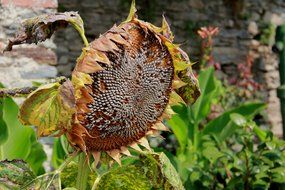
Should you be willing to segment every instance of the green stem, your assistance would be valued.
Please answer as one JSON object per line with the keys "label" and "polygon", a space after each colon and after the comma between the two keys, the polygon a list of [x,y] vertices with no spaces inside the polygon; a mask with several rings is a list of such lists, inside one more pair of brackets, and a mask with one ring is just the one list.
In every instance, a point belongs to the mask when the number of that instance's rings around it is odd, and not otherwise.
{"label": "green stem", "polygon": [[100,181],[102,176],[98,175],[93,185],[91,190],[96,190],[97,186],[98,186],[99,182]]}
{"label": "green stem", "polygon": [[85,46],[88,47],[89,45],[87,38],[86,39],[84,28],[82,28],[75,24],[73,24],[74,28],[78,31],[83,41]]}
{"label": "green stem", "polygon": [[76,184],[76,188],[80,190],[86,190],[88,180],[89,172],[90,174],[90,169],[86,160],[87,157],[86,156],[84,153],[82,153],[79,155],[78,168],[78,172]]}
{"label": "green stem", "polygon": [[30,185],[38,180],[43,179],[44,177],[52,175],[52,179],[51,179],[46,187],[46,189],[48,189],[52,182],[55,176],[60,174],[65,167],[74,159],[77,154],[78,153],[75,153],[73,154],[67,158],[63,164],[57,169],[54,171],[46,173],[42,175],[38,176],[32,180],[30,181],[22,187],[20,188],[25,189],[30,186]]}

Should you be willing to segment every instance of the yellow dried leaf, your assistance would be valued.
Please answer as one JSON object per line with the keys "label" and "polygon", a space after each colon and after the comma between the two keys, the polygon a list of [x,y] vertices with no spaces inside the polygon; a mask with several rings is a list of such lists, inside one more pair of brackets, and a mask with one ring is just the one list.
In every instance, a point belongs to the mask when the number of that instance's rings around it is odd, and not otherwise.
{"label": "yellow dried leaf", "polygon": [[162,27],[162,34],[168,39],[172,42],[174,38],[174,37],[170,29],[169,25],[166,20],[166,19],[163,14]]}
{"label": "yellow dried leaf", "polygon": [[20,113],[19,117],[21,122],[26,125],[33,125],[37,127],[37,132],[38,136],[46,136],[50,135],[59,130],[65,129],[69,129],[71,127],[72,119],[72,115],[76,112],[75,105],[74,88],[69,80],[62,84],[56,83],[47,84],[40,87],[28,96],[29,97],[25,100],[20,109]]}

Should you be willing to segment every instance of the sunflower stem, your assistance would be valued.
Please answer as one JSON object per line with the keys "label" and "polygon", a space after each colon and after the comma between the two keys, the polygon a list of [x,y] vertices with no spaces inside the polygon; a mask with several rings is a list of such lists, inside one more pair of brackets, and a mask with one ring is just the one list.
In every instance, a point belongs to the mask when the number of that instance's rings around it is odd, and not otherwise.
{"label": "sunflower stem", "polygon": [[80,36],[82,39],[85,46],[88,47],[89,45],[87,38],[86,39],[84,28],[82,28],[75,24],[73,24],[73,27],[77,30],[80,35]]}
{"label": "sunflower stem", "polygon": [[90,169],[87,162],[87,158],[85,154],[83,153],[82,152],[79,156],[78,165],[78,172],[76,184],[76,188],[80,190],[86,190],[87,185],[88,181],[88,177],[90,172]]}

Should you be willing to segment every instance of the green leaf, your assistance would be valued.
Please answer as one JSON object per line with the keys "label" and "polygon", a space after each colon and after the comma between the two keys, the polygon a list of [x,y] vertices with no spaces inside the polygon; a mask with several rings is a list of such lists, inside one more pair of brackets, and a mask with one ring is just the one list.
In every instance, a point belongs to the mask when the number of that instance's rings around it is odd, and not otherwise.
{"label": "green leaf", "polygon": [[51,134],[59,130],[64,129],[69,129],[71,126],[72,116],[75,112],[75,101],[74,90],[71,82],[68,80],[61,85],[58,83],[53,83],[44,85],[40,87],[32,93],[27,97],[20,109],[20,113],[19,117],[22,123],[36,126],[38,130],[37,129],[38,136],[46,136]]}
{"label": "green leaf", "polygon": [[52,164],[54,168],[58,168],[64,161],[64,160],[66,157],[68,153],[69,152],[65,151],[63,143],[62,143],[64,136],[59,137],[61,138],[55,138],[54,141],[52,157]]}
{"label": "green leaf", "polygon": [[[0,97],[0,146],[7,141],[8,137],[8,129],[6,124],[3,118],[3,111],[4,103],[4,99],[1,99]],[[0,159],[1,157],[1,152],[0,154]]]}
{"label": "green leaf", "polygon": [[247,122],[245,118],[240,114],[236,113],[232,113],[231,115],[230,113],[230,119],[238,126],[243,127]]}
{"label": "green leaf", "polygon": [[11,160],[14,159],[26,159],[28,156],[31,150],[31,140],[30,142],[31,137],[34,132],[32,128],[27,126],[23,126],[19,121],[17,117],[19,109],[15,102],[10,98],[5,98],[4,101],[3,117],[8,127],[9,138],[8,139],[1,147],[2,151],[2,158]]}
{"label": "green leaf", "polygon": [[27,165],[26,163],[20,160],[16,160],[10,161],[5,160],[0,162],[0,189],[7,189],[11,190],[16,189],[20,189],[20,187],[27,183],[35,178],[35,176],[31,170]]}
{"label": "green leaf", "polygon": [[242,127],[246,125],[247,123],[246,119],[241,115],[236,113],[232,113],[231,115],[230,113],[230,119],[231,119],[227,124],[222,130],[221,133],[217,134],[218,138],[217,138],[219,142],[223,142],[226,138],[232,135],[238,127]]}
{"label": "green leaf", "polygon": [[135,163],[122,166],[111,170],[107,173],[102,176],[97,186],[97,189],[102,190],[112,190],[119,189],[138,190],[161,189],[177,189],[182,190],[184,188],[178,174],[164,153],[155,153],[149,154],[140,155],[140,159],[135,162]]}
{"label": "green leaf", "polygon": [[205,148],[205,150],[204,148],[202,152],[203,156],[205,156],[209,161],[213,163],[214,162],[219,158],[225,155],[221,153],[216,147],[212,146],[209,146]]}
{"label": "green leaf", "polygon": [[10,98],[3,99],[4,103],[3,112],[3,118],[7,125],[8,130],[9,134],[7,141],[0,146],[1,154],[1,158],[11,160],[16,159],[20,159],[24,160],[29,163],[35,174],[40,174],[44,172],[43,163],[46,159],[46,155],[43,149],[41,144],[37,142],[34,131],[31,127],[27,126],[23,126],[19,121],[17,117],[19,109],[15,102]]}
{"label": "green leaf", "polygon": [[182,151],[185,150],[187,144],[188,138],[188,127],[186,123],[185,123],[183,119],[181,119],[180,115],[176,115],[178,114],[174,115],[173,115],[171,119],[167,121],[167,124],[170,126],[178,141]]}
{"label": "green leaf", "polygon": [[202,134],[200,135],[211,134],[219,134],[230,121],[231,120],[230,116],[232,113],[236,113],[242,115],[246,120],[250,119],[255,115],[265,108],[265,104],[263,103],[246,103],[242,105],[229,111],[225,112],[213,120],[208,123],[202,131]]}
{"label": "green leaf", "polygon": [[270,172],[272,172],[273,179],[271,179],[275,182],[280,183],[285,183],[285,167],[276,167],[278,168],[271,169]]}
{"label": "green leaf", "polygon": [[220,85],[217,81],[217,80],[214,76],[214,68],[210,67],[205,70],[203,70],[199,73],[199,77],[198,78],[201,91],[201,95],[200,96],[191,108],[193,112],[195,123],[198,123],[208,115],[210,111],[213,100],[215,98],[219,95],[219,91],[218,90]]}
{"label": "green leaf", "polygon": [[31,167],[35,174],[39,175],[44,173],[45,171],[43,167],[43,164],[46,159],[47,161],[47,156],[43,149],[43,145],[38,142],[37,141],[35,133],[34,132],[31,136],[30,140],[31,142],[31,148],[30,152],[28,156],[25,160],[25,161],[29,163],[30,167]]}

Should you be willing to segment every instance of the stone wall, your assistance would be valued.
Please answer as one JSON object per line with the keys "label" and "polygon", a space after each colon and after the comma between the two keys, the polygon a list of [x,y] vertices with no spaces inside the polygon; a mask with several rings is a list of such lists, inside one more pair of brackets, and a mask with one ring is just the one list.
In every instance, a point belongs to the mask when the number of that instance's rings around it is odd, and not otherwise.
{"label": "stone wall", "polygon": [[[163,12],[170,23],[176,37],[176,42],[182,44],[183,48],[187,50],[192,61],[199,61],[200,51],[200,42],[195,31],[202,26],[218,26],[220,29],[220,34],[215,39],[214,46],[214,54],[215,60],[221,63],[222,70],[229,76],[237,74],[237,64],[246,62],[246,57],[249,56],[254,59],[254,72],[256,80],[263,85],[263,93],[268,104],[268,118],[274,129],[275,133],[281,135],[281,120],[279,100],[276,96],[276,88],[279,84],[278,65],[278,61],[277,57],[271,50],[274,40],[274,32],[276,27],[285,21],[285,2],[281,0],[217,0],[213,1],[203,0],[181,0],[177,1],[173,0],[160,1],[156,0],[137,0],[138,13],[141,19],[160,25],[161,19]],[[119,23],[127,17],[130,0],[80,0],[59,0],[59,11],[67,11],[71,10],[78,11],[85,22],[86,32],[87,37],[92,40],[110,28],[116,23]],[[71,28],[58,34],[56,39],[57,47],[58,63],[57,67],[60,74],[69,75],[80,52],[82,45],[81,39]]]}
{"label": "stone wall", "polygon": [[0,82],[4,84],[7,87],[17,87],[30,86],[32,81],[42,81],[46,78],[53,78],[57,76],[57,70],[55,66],[57,61],[56,55],[54,51],[56,47],[52,40],[48,40],[47,42],[36,45],[35,44],[29,45],[23,45],[15,46],[12,52],[8,52],[2,53],[8,41],[8,39],[13,37],[20,25],[22,19],[29,18],[40,14],[56,12],[57,10],[57,1],[55,0],[48,1],[36,0],[1,0],[0,3],[0,77]]}
{"label": "stone wall", "polygon": [[[32,81],[37,81],[42,82],[48,78],[53,78],[57,76],[57,70],[55,66],[57,62],[57,58],[55,52],[56,46],[53,42],[53,40],[49,40],[44,43],[27,45],[21,45],[13,47],[13,51],[2,53],[8,41],[8,39],[13,37],[17,29],[20,25],[22,19],[29,18],[40,14],[57,12],[57,0],[51,0],[47,1],[39,0],[0,0],[0,82],[4,84],[6,87],[11,88],[28,86],[32,86]],[[51,159],[52,149],[52,145],[49,141],[49,138],[40,139],[43,143],[44,149],[48,156],[48,160],[43,164],[48,172],[51,169],[49,164]],[[16,99],[17,103],[23,100]]]}

